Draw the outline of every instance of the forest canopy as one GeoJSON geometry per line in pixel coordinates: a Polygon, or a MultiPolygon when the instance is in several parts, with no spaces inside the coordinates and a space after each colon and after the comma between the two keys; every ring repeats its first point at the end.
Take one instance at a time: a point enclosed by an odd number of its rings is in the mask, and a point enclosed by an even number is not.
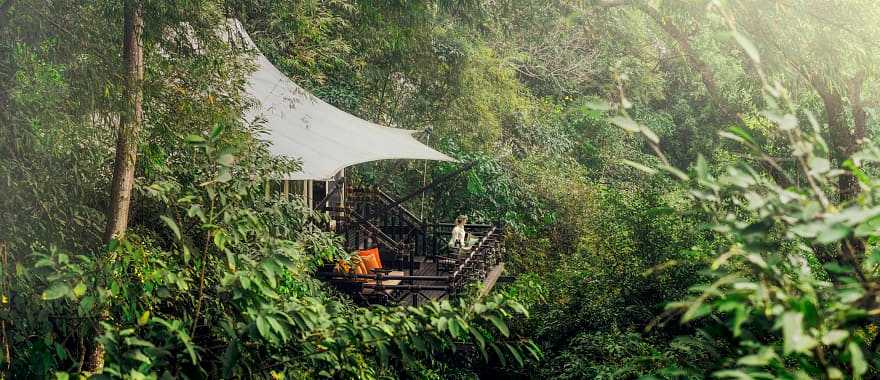
{"type": "Polygon", "coordinates": [[[443,1],[157,0],[94,1],[0,0],[0,378],[437,378],[737,378],[873,378],[880,375],[880,232],[878,114],[880,107],[880,4],[870,0],[492,0],[443,1]],[[237,19],[271,63],[302,88],[345,112],[381,125],[416,131],[420,141],[462,163],[403,160],[369,162],[346,168],[346,186],[372,188],[400,198],[442,178],[443,183],[400,204],[421,220],[451,222],[464,213],[473,224],[503,226],[503,274],[491,290],[472,285],[455,296],[414,305],[366,305],[320,276],[321,269],[360,261],[325,212],[299,197],[280,196],[279,173],[297,172],[303,162],[271,154],[264,120],[243,118],[256,104],[245,92],[254,63],[217,30],[237,19]]]}

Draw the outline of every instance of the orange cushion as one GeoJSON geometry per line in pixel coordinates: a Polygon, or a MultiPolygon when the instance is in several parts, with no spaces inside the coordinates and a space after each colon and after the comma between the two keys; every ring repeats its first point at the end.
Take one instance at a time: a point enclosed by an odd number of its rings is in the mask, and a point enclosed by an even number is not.
{"type": "Polygon", "coordinates": [[[357,252],[368,273],[373,269],[379,269],[383,268],[379,254],[378,248],[374,248],[370,249],[364,250],[357,252]]]}
{"type": "Polygon", "coordinates": [[[374,255],[378,255],[379,251],[378,247],[374,247],[374,248],[365,249],[361,250],[358,251],[358,255],[361,256],[374,255]]]}
{"type": "MultiPolygon", "coordinates": [[[[337,273],[349,273],[365,275],[369,274],[369,273],[362,258],[358,257],[351,262],[344,260],[340,260],[334,268],[337,273]]],[[[355,281],[363,281],[366,279],[355,279],[355,281]]]]}
{"type": "Polygon", "coordinates": [[[361,257],[365,257],[370,256],[374,257],[380,267],[382,266],[378,247],[374,247],[369,249],[361,250],[357,253],[361,257]]]}
{"type": "Polygon", "coordinates": [[[383,267],[380,256],[378,248],[374,248],[372,249],[371,249],[373,257],[374,256],[380,267],[380,268],[383,267]]]}

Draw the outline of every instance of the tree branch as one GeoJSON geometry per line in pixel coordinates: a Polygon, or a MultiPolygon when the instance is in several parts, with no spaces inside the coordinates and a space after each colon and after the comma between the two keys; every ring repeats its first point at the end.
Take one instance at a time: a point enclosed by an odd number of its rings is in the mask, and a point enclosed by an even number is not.
{"type": "Polygon", "coordinates": [[[721,94],[716,81],[711,67],[699,57],[691,45],[689,36],[683,31],[671,23],[668,18],[663,17],[658,10],[646,4],[641,4],[636,7],[655,21],[661,29],[665,33],[676,42],[680,51],[684,56],[689,66],[700,74],[703,83],[710,97],[725,118],[730,118],[733,116],[727,103],[721,94]]]}

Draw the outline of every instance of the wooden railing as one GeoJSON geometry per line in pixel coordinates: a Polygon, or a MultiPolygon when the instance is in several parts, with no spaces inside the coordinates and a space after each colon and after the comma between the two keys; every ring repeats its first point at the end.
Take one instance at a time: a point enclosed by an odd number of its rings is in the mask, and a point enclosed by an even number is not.
{"type": "Polygon", "coordinates": [[[424,251],[424,242],[427,232],[425,223],[406,208],[398,203],[384,192],[378,189],[356,189],[351,189],[349,198],[353,207],[357,210],[359,215],[380,227],[384,233],[399,243],[413,245],[414,253],[419,257],[424,251]]]}
{"type": "Polygon", "coordinates": [[[348,191],[347,201],[345,205],[335,205],[321,208],[329,212],[331,217],[336,220],[337,231],[344,236],[350,250],[361,249],[371,244],[380,245],[384,252],[392,254],[396,260],[408,260],[413,256],[423,256],[428,247],[427,232],[425,223],[406,208],[394,201],[390,196],[378,189],[369,189],[353,188],[348,191]],[[377,210],[383,210],[381,214],[376,214],[377,210]]]}
{"type": "Polygon", "coordinates": [[[447,271],[437,271],[437,275],[416,275],[411,272],[401,275],[391,275],[382,271],[369,274],[356,274],[335,272],[329,268],[318,274],[349,294],[362,304],[405,304],[416,305],[427,300],[459,297],[469,284],[483,281],[489,272],[501,263],[503,252],[503,229],[499,226],[485,226],[482,233],[473,235],[479,238],[471,248],[452,249],[449,256],[437,256],[441,258],[453,260],[447,271]],[[395,284],[387,284],[391,280],[395,284]]]}
{"type": "Polygon", "coordinates": [[[466,249],[452,249],[447,244],[451,237],[452,223],[427,224],[383,191],[373,188],[366,189],[354,188],[347,191],[347,204],[326,206],[322,208],[336,220],[337,231],[344,236],[349,250],[363,249],[373,245],[379,246],[383,264],[398,274],[389,274],[387,270],[369,274],[336,273],[329,267],[319,274],[364,303],[400,303],[417,304],[427,299],[457,297],[471,283],[481,281],[491,269],[501,263],[503,231],[501,225],[479,224],[469,224],[464,226],[470,238],[477,238],[477,243],[466,249]]]}

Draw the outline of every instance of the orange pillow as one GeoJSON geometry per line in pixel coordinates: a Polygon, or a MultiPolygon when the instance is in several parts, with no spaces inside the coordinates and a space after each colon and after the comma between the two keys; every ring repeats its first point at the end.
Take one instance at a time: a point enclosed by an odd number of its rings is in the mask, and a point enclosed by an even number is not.
{"type": "Polygon", "coordinates": [[[373,256],[380,266],[381,266],[381,261],[378,247],[358,251],[358,256],[362,257],[373,256]]]}
{"type": "Polygon", "coordinates": [[[373,269],[379,269],[383,268],[379,254],[378,248],[371,248],[373,249],[364,250],[357,252],[368,273],[373,269]]]}

